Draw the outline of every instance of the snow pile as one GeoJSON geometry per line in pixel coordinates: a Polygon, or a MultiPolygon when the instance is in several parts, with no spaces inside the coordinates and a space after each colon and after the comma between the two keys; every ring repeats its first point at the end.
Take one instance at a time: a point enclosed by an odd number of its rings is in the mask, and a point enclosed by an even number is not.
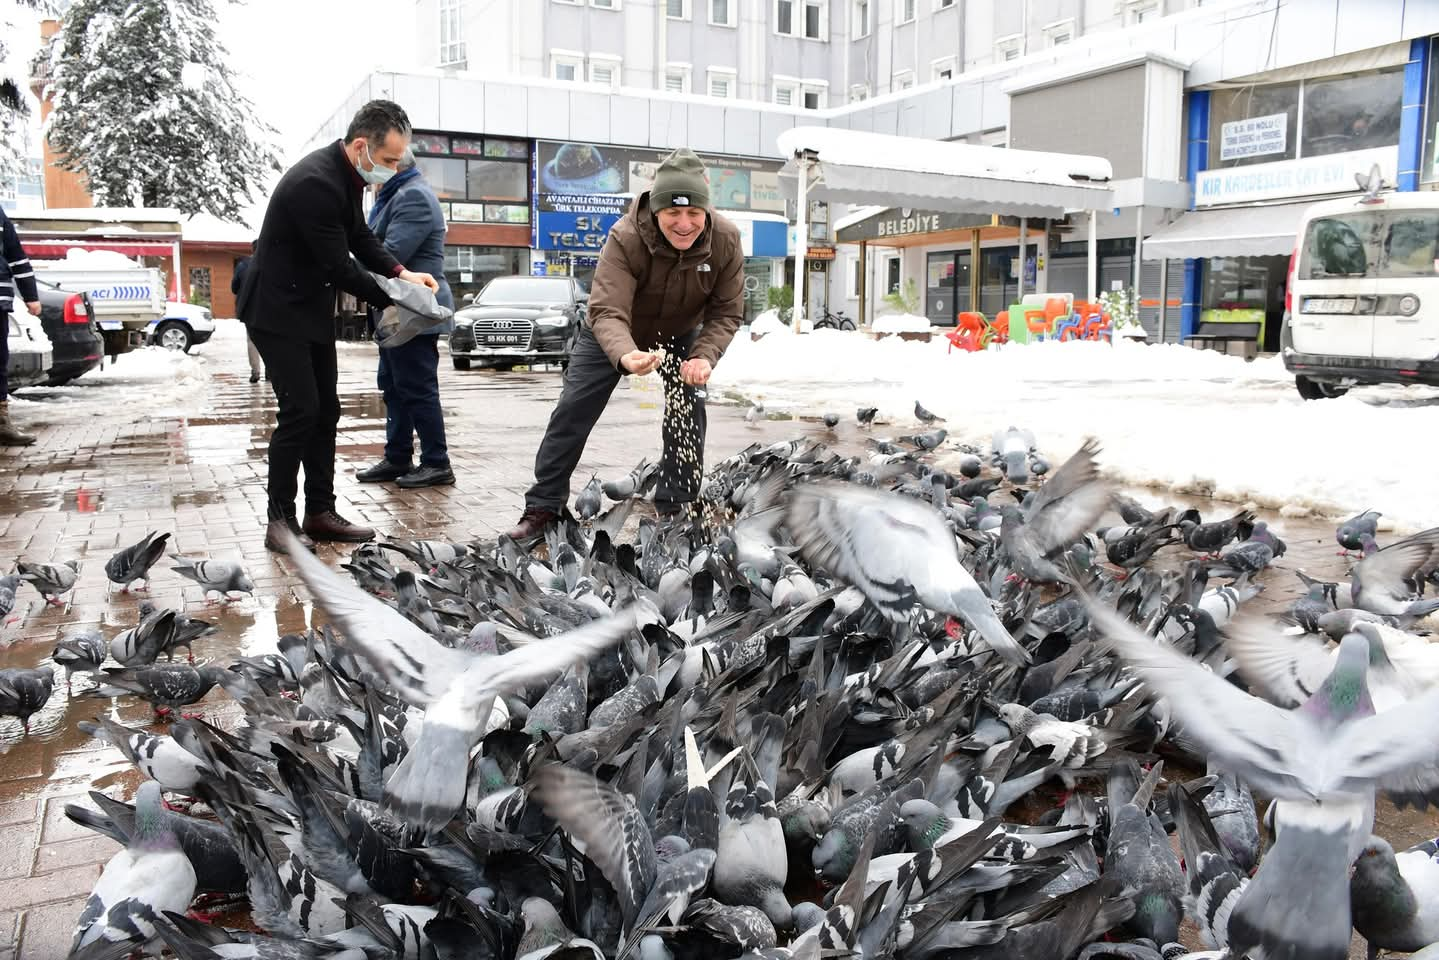
{"type": "Polygon", "coordinates": [[[64,258],[35,261],[36,268],[43,269],[52,265],[55,269],[90,270],[142,269],[141,264],[119,252],[107,250],[89,250],[77,247],[71,247],[66,249],[64,258]]]}
{"type": "Polygon", "coordinates": [[[209,363],[204,357],[158,347],[145,347],[119,356],[115,362],[107,358],[102,366],[63,386],[26,388],[16,396],[16,403],[24,403],[27,422],[39,424],[78,421],[94,417],[110,421],[133,422],[161,417],[195,416],[198,412],[210,381],[209,363]]]}
{"type": "Polygon", "coordinates": [[[1102,462],[1115,480],[1299,513],[1347,514],[1369,507],[1381,510],[1402,530],[1439,525],[1439,503],[1433,495],[1433,477],[1439,474],[1439,450],[1417,439],[1439,432],[1439,389],[1391,387],[1364,388],[1335,401],[1302,402],[1278,357],[1254,361],[1173,345],[1077,342],[1012,345],[977,353],[947,352],[948,343],[857,339],[827,330],[809,336],[736,341],[716,369],[711,388],[763,401],[767,410],[813,416],[833,410],[851,421],[856,406],[879,407],[878,436],[906,434],[918,426],[912,415],[915,400],[946,419],[952,440],[974,444],[987,452],[992,431],[1012,425],[1033,430],[1043,451],[1057,464],[1091,434],[1104,444],[1102,462]]]}
{"type": "Polygon", "coordinates": [[[932,332],[933,326],[928,318],[907,313],[900,314],[887,314],[877,317],[871,326],[872,332],[889,334],[915,332],[932,332]]]}
{"type": "MultiPolygon", "coordinates": [[[[749,324],[749,329],[752,334],[763,336],[772,333],[793,333],[792,324],[781,321],[777,309],[769,309],[760,314],[749,324]]],[[[800,321],[801,330],[808,332],[813,330],[813,323],[807,318],[802,317],[800,321]]]]}

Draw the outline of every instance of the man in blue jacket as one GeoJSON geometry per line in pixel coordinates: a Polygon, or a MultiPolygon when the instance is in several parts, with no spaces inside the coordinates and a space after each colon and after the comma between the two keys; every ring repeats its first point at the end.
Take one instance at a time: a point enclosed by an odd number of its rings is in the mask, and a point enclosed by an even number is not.
{"type": "MultiPolygon", "coordinates": [[[[360,483],[395,480],[402,489],[454,484],[455,480],[448,456],[438,382],[438,338],[452,331],[453,319],[437,323],[404,344],[379,350],[378,384],[386,405],[386,443],[383,461],[355,474],[360,483]],[[420,460],[412,469],[413,436],[419,434],[420,460]]],[[[436,194],[423,178],[411,152],[406,152],[395,175],[381,187],[368,219],[369,227],[396,260],[435,278],[439,287],[435,298],[441,306],[454,309],[452,293],[444,277],[444,241],[447,225],[436,194]]]]}

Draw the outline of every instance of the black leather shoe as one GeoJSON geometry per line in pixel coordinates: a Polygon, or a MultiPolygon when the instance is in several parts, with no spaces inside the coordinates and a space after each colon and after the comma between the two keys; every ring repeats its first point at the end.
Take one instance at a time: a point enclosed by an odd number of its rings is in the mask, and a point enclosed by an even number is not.
{"type": "Polygon", "coordinates": [[[252,372],[249,377],[249,383],[254,384],[259,382],[260,378],[260,374],[258,373],[252,372]]]}
{"type": "Polygon", "coordinates": [[[507,536],[519,543],[534,540],[542,536],[547,526],[557,519],[558,513],[553,510],[537,507],[527,507],[521,517],[517,527],[508,532],[507,536]]]}
{"type": "Polygon", "coordinates": [[[332,509],[316,515],[306,514],[302,529],[316,541],[353,542],[364,542],[374,539],[376,533],[373,529],[352,523],[339,515],[332,509]]]}
{"type": "Polygon", "coordinates": [[[414,468],[409,464],[397,464],[387,460],[382,460],[381,462],[371,467],[356,472],[356,480],[363,483],[382,482],[396,480],[412,472],[414,468]]]}
{"type": "Polygon", "coordinates": [[[455,476],[450,466],[427,465],[423,464],[398,479],[397,484],[400,488],[409,489],[431,486],[450,485],[455,484],[455,476]]]}
{"type": "Polygon", "coordinates": [[[314,552],[315,546],[314,540],[302,530],[294,516],[283,519],[270,520],[266,530],[265,547],[272,552],[285,553],[287,549],[284,540],[284,534],[286,530],[297,538],[302,546],[314,552]]]}

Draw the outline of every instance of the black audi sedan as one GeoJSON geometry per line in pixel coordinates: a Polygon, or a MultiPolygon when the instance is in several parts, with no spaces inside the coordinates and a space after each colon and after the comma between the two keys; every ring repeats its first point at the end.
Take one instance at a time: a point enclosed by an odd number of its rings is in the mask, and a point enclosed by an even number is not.
{"type": "Polygon", "coordinates": [[[588,295],[580,283],[570,277],[509,276],[492,279],[455,316],[455,328],[450,337],[450,351],[454,368],[464,370],[474,365],[509,370],[515,366],[554,363],[565,367],[587,308],[588,295]]]}
{"type": "Polygon", "coordinates": [[[46,372],[45,385],[55,386],[70,382],[101,364],[104,352],[102,337],[96,324],[92,305],[88,294],[61,290],[42,281],[39,285],[41,312],[39,319],[46,335],[51,340],[53,353],[52,364],[46,372]]]}

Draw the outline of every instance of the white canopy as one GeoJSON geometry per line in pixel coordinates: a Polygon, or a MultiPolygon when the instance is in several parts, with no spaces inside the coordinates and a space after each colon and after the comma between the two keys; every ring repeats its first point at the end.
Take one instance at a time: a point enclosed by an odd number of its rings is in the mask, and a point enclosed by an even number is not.
{"type": "Polygon", "coordinates": [[[1314,201],[1258,206],[1194,210],[1186,213],[1144,240],[1141,256],[1146,260],[1277,255],[1289,255],[1294,249],[1301,215],[1314,201]]]}
{"type": "Polygon", "coordinates": [[[1113,205],[1111,163],[1099,157],[978,146],[825,127],[796,127],[779,135],[778,147],[788,161],[779,176],[787,196],[797,196],[797,156],[806,159],[817,177],[809,188],[810,197],[835,202],[968,213],[991,213],[1013,216],[1061,218],[1069,210],[1107,209],[1113,205]]]}

